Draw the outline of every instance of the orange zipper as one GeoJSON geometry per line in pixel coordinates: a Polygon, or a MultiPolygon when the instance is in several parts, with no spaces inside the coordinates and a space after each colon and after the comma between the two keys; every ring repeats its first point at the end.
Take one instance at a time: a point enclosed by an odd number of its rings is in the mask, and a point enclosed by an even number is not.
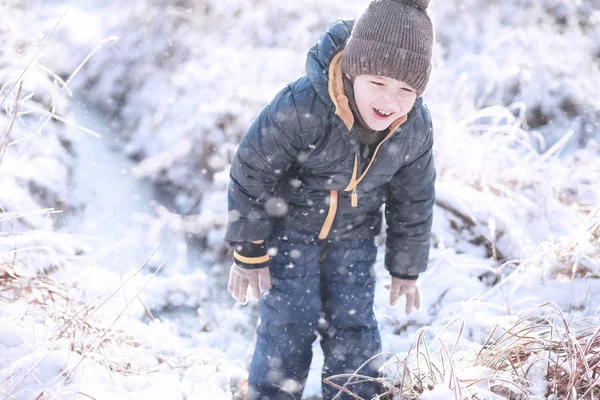
{"type": "MultiPolygon", "coordinates": [[[[336,108],[335,113],[344,123],[348,130],[351,130],[354,123],[354,117],[349,107],[348,99],[344,92],[341,68],[341,59],[343,51],[341,51],[332,58],[329,68],[329,73],[328,90],[330,97],[336,108]]],[[[365,170],[357,180],[358,168],[358,157],[356,154],[352,177],[349,184],[343,191],[352,191],[351,198],[351,207],[356,208],[358,204],[357,186],[364,177],[372,164],[382,143],[389,139],[399,126],[407,120],[407,114],[392,123],[390,127],[390,131],[377,147],[370,162],[365,170]]],[[[329,210],[326,218],[318,237],[322,240],[326,238],[333,224],[338,204],[338,190],[331,190],[329,210]]]]}
{"type": "MultiPolygon", "coordinates": [[[[406,115],[391,127],[390,131],[386,137],[378,144],[370,161],[367,167],[363,172],[360,177],[357,178],[358,170],[358,155],[355,155],[355,159],[352,176],[350,182],[344,191],[352,191],[351,196],[351,207],[356,208],[358,205],[358,200],[357,187],[367,173],[373,163],[381,145],[392,136],[392,135],[399,126],[406,121],[407,117],[406,115]]],[[[330,190],[330,199],[329,210],[318,237],[321,241],[327,237],[333,224],[338,205],[338,190],[330,190]]]]}
{"type": "Polygon", "coordinates": [[[389,139],[400,125],[406,121],[408,115],[406,115],[401,118],[392,126],[391,125],[390,131],[382,141],[378,145],[375,150],[367,167],[363,172],[359,178],[357,178],[358,170],[358,155],[355,155],[355,159],[353,173],[350,182],[344,191],[352,191],[351,198],[351,207],[358,207],[358,202],[357,187],[358,185],[366,175],[368,171],[373,163],[380,148],[383,143],[389,139]]]}
{"type": "MultiPolygon", "coordinates": [[[[355,159],[352,176],[350,182],[344,191],[352,191],[351,196],[351,207],[356,208],[358,205],[358,200],[357,187],[367,173],[374,161],[380,147],[384,142],[390,138],[395,131],[407,118],[405,115],[399,122],[400,123],[394,125],[388,134],[378,145],[367,167],[358,179],[357,177],[358,171],[358,155],[355,155],[355,159]]],[[[334,221],[338,205],[338,190],[330,190],[330,199],[329,210],[318,237],[322,240],[327,237],[334,221]]]]}

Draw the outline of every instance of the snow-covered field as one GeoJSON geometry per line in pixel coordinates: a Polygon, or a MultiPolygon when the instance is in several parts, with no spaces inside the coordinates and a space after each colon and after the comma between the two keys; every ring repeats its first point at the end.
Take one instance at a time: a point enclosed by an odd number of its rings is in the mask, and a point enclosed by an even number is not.
{"type": "MultiPolygon", "coordinates": [[[[287,2],[227,0],[183,1],[147,0],[67,3],[5,0],[0,15],[0,115],[3,121],[0,136],[0,399],[229,399],[242,397],[256,321],[256,302],[235,305],[224,289],[228,265],[222,246],[228,164],[238,141],[258,111],[281,87],[303,73],[305,53],[331,19],[355,17],[369,2],[353,0],[287,2]],[[94,135],[116,133],[114,141],[123,151],[123,164],[94,135]],[[81,97],[94,106],[95,119],[81,119],[81,97]],[[171,243],[174,250],[152,249],[154,239],[171,243]],[[85,167],[106,157],[110,160],[104,169],[85,167]],[[81,183],[88,178],[93,195],[84,196],[81,183]],[[125,176],[112,186],[101,179],[121,174],[125,176]],[[94,218],[105,225],[103,230],[90,229],[94,218]],[[187,233],[203,246],[188,247],[187,233]]],[[[600,3],[596,0],[492,0],[433,1],[430,9],[437,31],[434,74],[424,97],[433,113],[436,136],[437,195],[429,270],[420,278],[423,306],[408,317],[388,306],[382,250],[379,254],[376,308],[386,353],[391,355],[382,378],[396,398],[560,399],[599,398],[600,302],[600,124],[600,3]]],[[[304,397],[319,398],[321,354],[318,346],[304,397]]]]}

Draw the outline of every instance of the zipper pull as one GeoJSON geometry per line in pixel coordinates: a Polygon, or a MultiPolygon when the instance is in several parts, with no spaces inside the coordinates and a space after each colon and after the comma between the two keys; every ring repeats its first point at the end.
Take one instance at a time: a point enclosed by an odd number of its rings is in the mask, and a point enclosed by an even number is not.
{"type": "Polygon", "coordinates": [[[356,186],[355,186],[352,192],[351,197],[351,206],[354,208],[358,206],[358,198],[356,190],[356,186]]]}

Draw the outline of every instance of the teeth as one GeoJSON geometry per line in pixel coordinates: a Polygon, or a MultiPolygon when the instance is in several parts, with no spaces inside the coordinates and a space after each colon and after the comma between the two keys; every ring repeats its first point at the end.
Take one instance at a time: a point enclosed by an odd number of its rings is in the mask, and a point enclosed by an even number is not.
{"type": "Polygon", "coordinates": [[[393,113],[387,113],[379,109],[375,109],[381,114],[387,116],[391,115],[393,113]]]}

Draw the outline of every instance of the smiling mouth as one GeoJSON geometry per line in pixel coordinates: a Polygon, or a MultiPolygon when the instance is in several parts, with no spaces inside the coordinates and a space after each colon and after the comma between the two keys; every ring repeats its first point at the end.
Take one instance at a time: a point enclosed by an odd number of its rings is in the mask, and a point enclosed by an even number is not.
{"type": "Polygon", "coordinates": [[[390,112],[389,113],[382,110],[376,109],[378,108],[373,108],[375,115],[379,117],[384,119],[387,118],[393,114],[394,113],[390,112]]]}

